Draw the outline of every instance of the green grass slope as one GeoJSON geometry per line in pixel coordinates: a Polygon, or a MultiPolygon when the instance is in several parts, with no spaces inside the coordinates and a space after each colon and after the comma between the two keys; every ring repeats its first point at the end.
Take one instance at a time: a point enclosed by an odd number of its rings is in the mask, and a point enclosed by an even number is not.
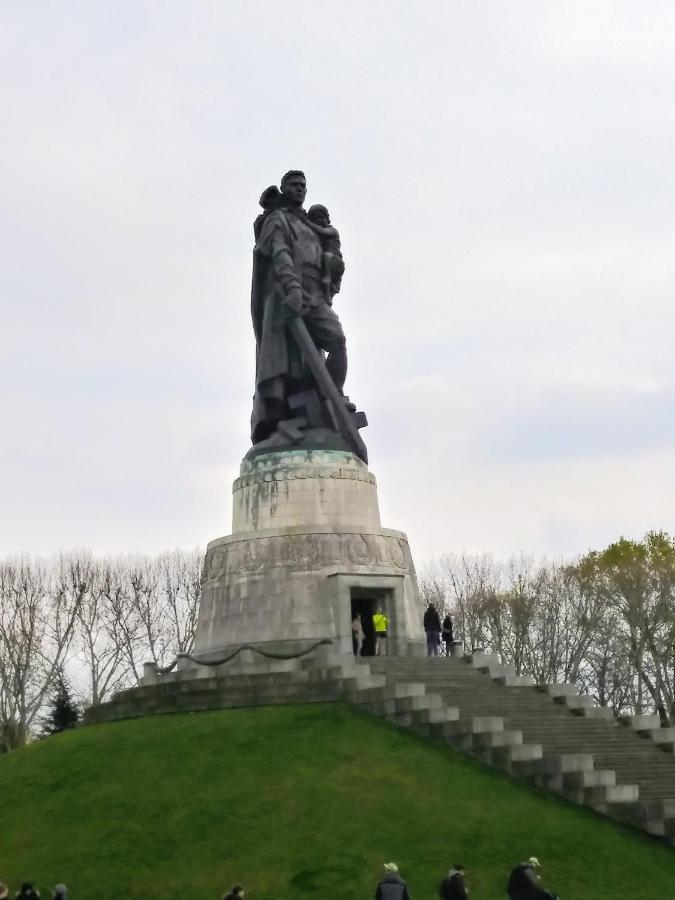
{"type": "Polygon", "coordinates": [[[34,879],[46,897],[54,882],[66,881],[75,900],[191,898],[214,900],[235,882],[245,883],[248,900],[371,898],[384,861],[396,860],[415,900],[435,897],[438,881],[453,861],[466,863],[472,900],[505,898],[504,883],[511,864],[532,854],[542,860],[545,883],[567,900],[653,900],[675,897],[675,851],[511,780],[447,749],[338,704],[236,710],[149,718],[89,727],[54,737],[0,758],[0,877],[15,889],[21,879],[34,879]]]}

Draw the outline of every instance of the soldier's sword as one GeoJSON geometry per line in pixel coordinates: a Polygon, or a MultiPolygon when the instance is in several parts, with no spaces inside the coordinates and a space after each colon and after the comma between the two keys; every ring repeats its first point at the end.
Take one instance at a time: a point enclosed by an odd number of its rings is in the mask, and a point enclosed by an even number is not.
{"type": "Polygon", "coordinates": [[[301,352],[306,363],[316,382],[320,392],[332,405],[335,417],[339,423],[341,432],[358,456],[366,463],[368,462],[367,448],[355,425],[350,412],[346,407],[344,398],[338,389],[326,368],[325,361],[314,343],[302,318],[298,315],[289,320],[288,327],[301,352]]]}

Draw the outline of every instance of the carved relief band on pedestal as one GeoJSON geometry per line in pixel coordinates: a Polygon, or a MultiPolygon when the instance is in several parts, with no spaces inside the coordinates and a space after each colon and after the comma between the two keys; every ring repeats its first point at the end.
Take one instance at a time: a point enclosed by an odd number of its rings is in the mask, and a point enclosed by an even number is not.
{"type": "Polygon", "coordinates": [[[205,561],[204,581],[231,575],[254,573],[279,567],[297,571],[322,569],[337,566],[346,562],[354,566],[366,566],[370,568],[407,572],[413,567],[407,542],[404,538],[385,534],[341,533],[308,533],[246,538],[217,546],[209,550],[205,561]]]}

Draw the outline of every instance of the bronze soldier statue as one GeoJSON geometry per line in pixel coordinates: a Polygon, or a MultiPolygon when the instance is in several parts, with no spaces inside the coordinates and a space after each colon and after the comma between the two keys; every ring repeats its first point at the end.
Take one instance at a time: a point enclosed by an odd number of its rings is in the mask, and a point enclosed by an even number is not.
{"type": "Polygon", "coordinates": [[[254,223],[255,238],[252,295],[252,314],[256,345],[256,381],[253,405],[251,436],[255,451],[293,446],[315,449],[351,449],[364,459],[366,451],[356,429],[366,424],[364,413],[358,413],[343,392],[347,371],[346,339],[338,317],[332,308],[333,296],[339,291],[344,267],[339,234],[331,225],[327,207],[317,204],[307,213],[303,207],[307,189],[305,176],[301,171],[291,170],[283,176],[279,190],[273,186],[264,191],[260,201],[264,211],[254,223]]]}

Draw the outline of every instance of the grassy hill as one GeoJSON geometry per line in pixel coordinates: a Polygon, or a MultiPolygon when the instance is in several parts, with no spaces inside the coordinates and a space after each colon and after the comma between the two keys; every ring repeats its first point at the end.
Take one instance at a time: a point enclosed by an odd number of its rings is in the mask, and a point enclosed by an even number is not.
{"type": "Polygon", "coordinates": [[[567,900],[654,900],[675,897],[675,851],[511,780],[451,751],[336,703],[166,716],[88,727],[48,739],[0,759],[0,878],[16,889],[20,880],[33,879],[45,896],[56,881],[68,883],[74,900],[189,898],[193,900],[215,900],[236,881],[246,885],[248,900],[371,898],[384,861],[397,861],[415,900],[435,897],[438,881],[453,861],[465,862],[473,900],[505,898],[504,883],[511,864],[533,854],[542,860],[545,883],[567,900]]]}

